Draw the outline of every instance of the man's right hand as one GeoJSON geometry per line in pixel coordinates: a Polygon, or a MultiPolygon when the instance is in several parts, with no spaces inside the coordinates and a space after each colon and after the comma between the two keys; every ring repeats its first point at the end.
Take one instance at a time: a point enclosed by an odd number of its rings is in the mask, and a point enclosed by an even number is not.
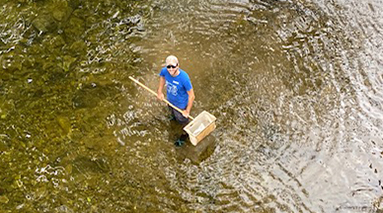
{"type": "Polygon", "coordinates": [[[157,97],[161,102],[164,98],[164,94],[162,93],[158,93],[157,96],[157,97]]]}

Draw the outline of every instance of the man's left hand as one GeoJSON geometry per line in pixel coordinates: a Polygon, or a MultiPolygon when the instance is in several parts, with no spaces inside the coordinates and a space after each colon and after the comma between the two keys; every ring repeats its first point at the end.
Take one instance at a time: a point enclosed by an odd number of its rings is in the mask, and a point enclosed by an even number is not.
{"type": "Polygon", "coordinates": [[[182,113],[183,116],[187,118],[189,117],[189,112],[185,110],[183,110],[182,113]]]}

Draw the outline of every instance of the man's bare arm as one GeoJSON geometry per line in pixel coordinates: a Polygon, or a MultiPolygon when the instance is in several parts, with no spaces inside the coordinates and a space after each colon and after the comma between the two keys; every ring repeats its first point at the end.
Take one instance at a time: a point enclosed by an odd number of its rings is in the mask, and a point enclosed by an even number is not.
{"type": "Polygon", "coordinates": [[[163,90],[165,83],[165,78],[161,76],[159,82],[159,84],[157,92],[157,98],[162,101],[164,98],[163,90]]]}
{"type": "Polygon", "coordinates": [[[190,112],[195,98],[194,90],[192,89],[189,91],[187,91],[188,95],[189,95],[188,102],[186,109],[184,111],[183,116],[185,117],[189,117],[190,112]]]}

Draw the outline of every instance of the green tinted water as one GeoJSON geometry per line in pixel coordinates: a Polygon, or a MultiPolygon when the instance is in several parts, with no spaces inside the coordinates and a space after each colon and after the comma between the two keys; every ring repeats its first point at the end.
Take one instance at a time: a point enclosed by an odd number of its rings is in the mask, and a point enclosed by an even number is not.
{"type": "Polygon", "coordinates": [[[150,159],[140,160],[122,148],[107,125],[107,117],[113,112],[117,114],[124,99],[124,93],[121,81],[134,72],[135,62],[138,57],[129,47],[137,38],[131,35],[140,33],[140,22],[150,10],[134,2],[35,1],[10,1],[2,4],[1,21],[1,103],[1,180],[0,191],[2,211],[86,211],[107,209],[123,211],[157,209],[157,205],[147,206],[146,202],[152,198],[139,189],[147,188],[149,192],[155,190],[150,184],[152,178],[161,178],[160,176],[146,175],[149,170],[140,166],[147,163],[150,159]],[[112,202],[122,203],[120,205],[108,206],[112,202]],[[124,17],[113,18],[120,13],[124,17]]]}
{"type": "Polygon", "coordinates": [[[42,1],[20,0],[2,2],[0,11],[0,211],[9,212],[295,212],[376,211],[382,207],[382,187],[380,173],[382,169],[382,85],[380,44],[383,40],[380,9],[382,5],[377,1],[366,2],[256,1],[111,1],[51,0],[42,1]],[[205,110],[217,116],[217,129],[198,148],[188,144],[178,149],[172,144],[181,128],[166,118],[166,107],[128,79],[131,74],[154,90],[157,86],[158,73],[167,54],[174,54],[179,57],[181,67],[190,74],[196,95],[192,116],[205,110]]]}

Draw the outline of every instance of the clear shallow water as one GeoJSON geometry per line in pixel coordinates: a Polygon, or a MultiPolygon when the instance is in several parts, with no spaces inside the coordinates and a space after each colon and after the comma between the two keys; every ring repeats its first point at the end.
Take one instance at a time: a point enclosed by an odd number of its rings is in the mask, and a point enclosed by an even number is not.
{"type": "Polygon", "coordinates": [[[382,16],[379,12],[383,5],[378,1],[339,1],[335,2],[319,1],[155,1],[146,3],[87,3],[72,1],[65,6],[67,13],[51,12],[57,3],[47,2],[26,3],[19,7],[14,3],[6,3],[2,9],[8,21],[2,21],[2,77],[1,172],[0,199],[2,210],[48,211],[157,212],[375,212],[382,208],[382,185],[381,180],[383,142],[382,133],[382,76],[381,71],[382,16]],[[174,54],[179,57],[181,66],[191,77],[197,98],[193,110],[194,116],[206,109],[217,117],[217,130],[198,147],[187,146],[180,148],[174,147],[173,141],[180,130],[165,117],[166,109],[145,91],[136,87],[127,77],[132,74],[154,90],[157,85],[157,74],[167,54],[174,54]],[[54,21],[38,22],[28,14],[33,10],[37,17],[54,16],[54,21]],[[39,13],[36,6],[46,9],[39,13]]]}

